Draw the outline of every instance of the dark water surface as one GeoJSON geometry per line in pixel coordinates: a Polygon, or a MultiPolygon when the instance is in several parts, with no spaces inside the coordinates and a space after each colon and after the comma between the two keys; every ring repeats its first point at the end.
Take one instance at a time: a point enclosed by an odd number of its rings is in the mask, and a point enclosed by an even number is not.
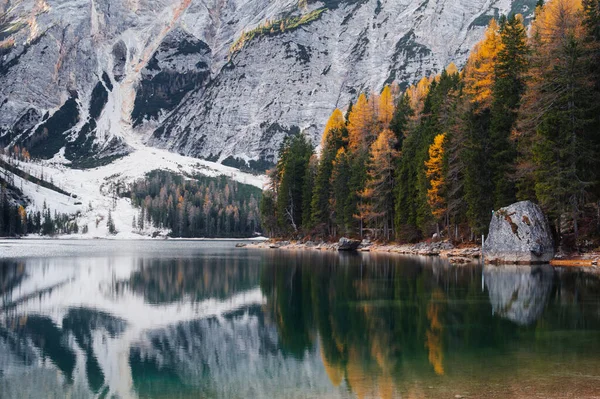
{"type": "Polygon", "coordinates": [[[575,271],[539,267],[452,267],[442,260],[369,254],[347,254],[247,249],[236,249],[233,242],[139,241],[19,241],[0,241],[0,398],[459,398],[600,398],[600,277],[575,271]]]}

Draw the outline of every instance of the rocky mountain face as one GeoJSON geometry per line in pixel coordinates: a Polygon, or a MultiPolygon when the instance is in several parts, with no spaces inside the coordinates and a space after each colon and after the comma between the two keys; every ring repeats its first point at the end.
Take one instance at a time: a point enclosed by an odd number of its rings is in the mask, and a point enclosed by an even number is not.
{"type": "Polygon", "coordinates": [[[33,156],[68,161],[81,168],[109,161],[132,150],[132,144],[141,142],[185,154],[235,165],[259,168],[274,160],[283,137],[302,130],[317,143],[327,118],[335,107],[345,108],[361,91],[378,91],[387,83],[396,82],[402,87],[444,68],[452,61],[461,66],[491,17],[516,11],[530,16],[536,0],[299,0],[122,0],[0,0],[0,145],[26,144],[33,156]]]}

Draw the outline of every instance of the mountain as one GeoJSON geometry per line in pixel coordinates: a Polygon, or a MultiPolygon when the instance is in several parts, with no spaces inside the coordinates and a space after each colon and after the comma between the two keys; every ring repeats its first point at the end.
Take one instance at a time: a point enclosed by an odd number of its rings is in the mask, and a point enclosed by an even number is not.
{"type": "Polygon", "coordinates": [[[0,145],[26,145],[33,157],[66,161],[80,169],[105,164],[134,150],[133,141],[238,167],[249,166],[260,170],[273,161],[284,136],[302,130],[317,143],[328,116],[336,106],[344,108],[362,91],[380,90],[384,84],[396,82],[403,87],[426,75],[438,72],[453,61],[460,66],[492,17],[516,11],[530,16],[536,0],[349,0],[301,1],[273,0],[126,0],[118,2],[106,0],[0,0],[0,145]]]}

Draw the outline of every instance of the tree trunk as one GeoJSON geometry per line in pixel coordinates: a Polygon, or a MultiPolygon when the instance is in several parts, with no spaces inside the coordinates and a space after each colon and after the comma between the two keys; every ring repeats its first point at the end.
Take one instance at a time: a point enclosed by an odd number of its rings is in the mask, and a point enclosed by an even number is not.
{"type": "Polygon", "coordinates": [[[574,230],[575,240],[575,246],[578,251],[579,249],[579,234],[578,223],[577,206],[575,202],[572,206],[573,208],[572,210],[573,214],[572,214],[574,230]]]}

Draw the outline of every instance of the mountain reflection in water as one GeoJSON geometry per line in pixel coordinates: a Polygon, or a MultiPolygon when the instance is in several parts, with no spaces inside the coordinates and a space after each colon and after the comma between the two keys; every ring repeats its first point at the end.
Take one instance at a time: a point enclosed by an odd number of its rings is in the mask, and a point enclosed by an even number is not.
{"type": "Polygon", "coordinates": [[[398,257],[378,254],[348,254],[235,249],[233,243],[157,242],[131,246],[104,242],[78,246],[65,256],[0,258],[0,397],[58,397],[210,397],[221,398],[322,397],[357,398],[430,397],[528,397],[538,394],[545,397],[594,397],[600,376],[600,281],[597,276],[543,266],[529,267],[454,267],[439,259],[398,257]],[[122,251],[110,251],[115,246],[123,246],[122,251]]]}

